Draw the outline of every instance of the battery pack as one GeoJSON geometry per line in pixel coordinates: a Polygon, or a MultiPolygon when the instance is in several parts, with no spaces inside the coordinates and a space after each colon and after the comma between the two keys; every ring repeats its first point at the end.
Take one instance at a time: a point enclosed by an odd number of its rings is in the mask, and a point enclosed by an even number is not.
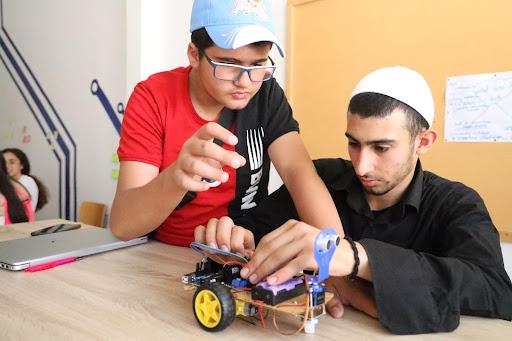
{"type": "Polygon", "coordinates": [[[305,293],[305,287],[304,282],[302,277],[296,277],[278,285],[269,285],[266,281],[253,286],[251,292],[251,296],[253,300],[258,300],[262,301],[267,304],[274,306],[282,302],[287,300],[298,296],[305,293]]]}

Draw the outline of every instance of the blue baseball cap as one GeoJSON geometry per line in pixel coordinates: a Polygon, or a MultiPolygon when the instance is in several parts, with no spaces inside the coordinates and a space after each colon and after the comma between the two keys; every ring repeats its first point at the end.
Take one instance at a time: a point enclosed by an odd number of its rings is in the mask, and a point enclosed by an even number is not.
{"type": "Polygon", "coordinates": [[[222,49],[234,49],[257,42],[268,41],[276,45],[282,57],[284,57],[284,50],[275,35],[270,8],[270,4],[269,0],[194,0],[191,18],[190,33],[198,29],[205,28],[213,42],[222,49]]]}

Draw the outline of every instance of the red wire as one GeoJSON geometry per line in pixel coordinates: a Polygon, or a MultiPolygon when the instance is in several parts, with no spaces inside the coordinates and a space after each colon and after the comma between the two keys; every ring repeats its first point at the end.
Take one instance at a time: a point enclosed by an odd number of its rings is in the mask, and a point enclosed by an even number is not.
{"type": "Polygon", "coordinates": [[[262,324],[262,328],[265,329],[266,329],[266,324],[265,320],[263,316],[263,302],[258,300],[253,301],[255,302],[258,307],[258,313],[260,320],[262,324]]]}
{"type": "MultiPolygon", "coordinates": [[[[306,275],[304,275],[304,280],[306,292],[306,298],[304,316],[303,321],[299,328],[293,332],[289,333],[284,332],[280,330],[277,324],[276,319],[275,311],[274,310],[273,319],[273,323],[276,330],[280,333],[284,335],[294,335],[301,331],[304,327],[308,319],[309,311],[309,287],[307,281],[306,275]]],[[[293,305],[280,305],[276,307],[291,306],[295,306],[293,305]]]]}

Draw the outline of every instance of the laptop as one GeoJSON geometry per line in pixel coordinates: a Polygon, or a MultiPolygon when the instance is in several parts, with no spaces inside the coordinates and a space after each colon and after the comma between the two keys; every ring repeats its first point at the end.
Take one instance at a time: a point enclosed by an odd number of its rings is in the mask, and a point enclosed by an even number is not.
{"type": "Polygon", "coordinates": [[[73,257],[77,258],[144,243],[148,241],[147,235],[127,241],[120,241],[111,233],[110,229],[100,228],[83,228],[81,229],[11,240],[0,242],[0,268],[15,271],[23,270],[35,266],[73,257]]]}

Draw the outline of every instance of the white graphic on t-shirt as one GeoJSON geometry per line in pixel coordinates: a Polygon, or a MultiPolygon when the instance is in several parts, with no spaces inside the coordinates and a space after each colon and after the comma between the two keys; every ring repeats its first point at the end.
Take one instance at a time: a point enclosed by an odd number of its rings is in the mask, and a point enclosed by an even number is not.
{"type": "Polygon", "coordinates": [[[251,175],[251,185],[242,199],[242,204],[241,209],[243,210],[252,208],[256,206],[257,204],[253,201],[254,197],[257,193],[258,189],[258,186],[262,176],[262,173],[263,169],[261,169],[256,173],[251,175]]]}
{"type": "Polygon", "coordinates": [[[232,13],[235,15],[241,10],[246,15],[254,14],[261,20],[267,20],[268,16],[265,9],[264,4],[262,0],[234,0],[234,5],[232,13]]]}
{"type": "Polygon", "coordinates": [[[247,131],[246,135],[249,157],[251,172],[261,167],[263,163],[263,146],[262,139],[264,136],[264,132],[262,127],[258,129],[251,129],[247,131]]]}
{"type": "Polygon", "coordinates": [[[264,136],[263,128],[259,128],[257,129],[251,129],[247,131],[246,136],[249,158],[249,163],[251,171],[259,170],[257,172],[251,175],[250,187],[246,191],[244,196],[242,199],[242,203],[241,210],[248,209],[255,207],[257,204],[253,200],[258,190],[258,186],[261,180],[262,175],[263,155],[263,144],[262,140],[264,136]]]}

